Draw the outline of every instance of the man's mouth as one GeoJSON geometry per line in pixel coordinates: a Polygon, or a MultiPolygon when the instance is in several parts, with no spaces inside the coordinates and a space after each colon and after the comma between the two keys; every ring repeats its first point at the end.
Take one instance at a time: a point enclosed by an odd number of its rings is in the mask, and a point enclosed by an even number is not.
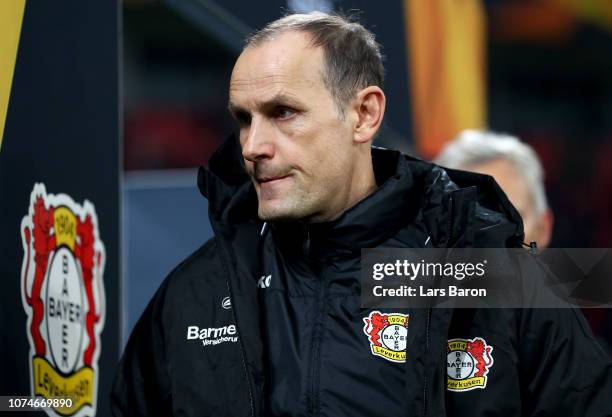
{"type": "Polygon", "coordinates": [[[290,176],[288,173],[287,175],[273,176],[257,176],[256,181],[260,184],[271,184],[275,182],[275,181],[279,181],[289,177],[290,176]]]}

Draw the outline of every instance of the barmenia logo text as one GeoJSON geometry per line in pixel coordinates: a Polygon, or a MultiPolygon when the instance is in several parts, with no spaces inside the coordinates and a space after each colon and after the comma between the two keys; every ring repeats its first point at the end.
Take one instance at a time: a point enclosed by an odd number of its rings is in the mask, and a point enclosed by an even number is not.
{"type": "Polygon", "coordinates": [[[231,325],[215,328],[202,328],[195,326],[187,326],[187,340],[201,340],[203,346],[216,345],[226,342],[234,343],[238,341],[237,331],[235,325],[231,325]]]}

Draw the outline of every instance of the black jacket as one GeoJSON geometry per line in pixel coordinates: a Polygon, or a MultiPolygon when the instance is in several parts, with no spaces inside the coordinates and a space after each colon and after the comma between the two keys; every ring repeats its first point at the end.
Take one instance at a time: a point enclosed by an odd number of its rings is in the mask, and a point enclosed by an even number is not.
{"type": "MultiPolygon", "coordinates": [[[[112,407],[116,416],[260,416],[291,411],[292,415],[513,416],[603,416],[612,415],[612,406],[604,395],[612,393],[612,364],[595,342],[577,310],[460,310],[438,309],[401,311],[400,316],[409,317],[406,345],[407,358],[398,364],[370,353],[375,351],[367,330],[375,312],[358,308],[358,282],[353,278],[360,247],[520,247],[523,235],[520,217],[490,177],[449,170],[390,151],[375,149],[373,154],[378,190],[333,222],[317,225],[294,225],[263,230],[256,216],[257,197],[242,167],[235,140],[228,141],[210,160],[210,170],[200,170],[199,185],[207,199],[215,237],[183,262],[165,280],[134,329],[120,363],[112,397],[112,407]],[[482,376],[461,380],[466,365],[482,376]],[[457,381],[450,381],[451,372],[457,372],[457,381]]],[[[384,316],[394,312],[377,312],[384,316]]]]}

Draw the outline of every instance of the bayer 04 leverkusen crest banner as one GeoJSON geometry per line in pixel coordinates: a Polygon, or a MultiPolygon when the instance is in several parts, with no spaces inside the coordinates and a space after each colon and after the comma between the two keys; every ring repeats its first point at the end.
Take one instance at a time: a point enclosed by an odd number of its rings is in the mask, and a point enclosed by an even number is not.
{"type": "Polygon", "coordinates": [[[30,199],[29,211],[22,220],[21,227],[24,256],[22,267],[22,300],[27,316],[27,333],[30,345],[29,359],[30,369],[31,395],[44,398],[70,398],[69,406],[48,409],[47,414],[54,416],[85,416],[95,415],[98,389],[98,361],[101,350],[100,335],[104,325],[105,311],[105,300],[103,278],[105,259],[105,248],[99,234],[98,221],[94,205],[86,200],[81,204],[75,202],[68,194],[48,194],[44,184],[35,184],[30,199]]]}

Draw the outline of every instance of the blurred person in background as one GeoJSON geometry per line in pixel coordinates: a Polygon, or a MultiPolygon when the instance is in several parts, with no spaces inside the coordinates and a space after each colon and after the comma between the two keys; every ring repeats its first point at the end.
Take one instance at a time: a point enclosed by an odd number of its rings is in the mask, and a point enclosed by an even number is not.
{"type": "MultiPolygon", "coordinates": [[[[547,248],[550,242],[553,226],[553,214],[548,205],[545,189],[543,168],[537,154],[529,145],[510,135],[478,130],[465,130],[445,146],[434,161],[441,166],[475,172],[492,176],[500,186],[523,219],[526,243],[536,242],[538,248],[547,248]]],[[[607,317],[611,314],[607,309],[587,308],[583,311],[596,337],[609,353],[612,353],[612,338],[607,317]]]]}
{"type": "Polygon", "coordinates": [[[536,242],[538,247],[543,248],[548,247],[551,238],[553,225],[553,214],[547,203],[544,182],[544,173],[539,158],[532,148],[513,136],[485,131],[471,130],[465,130],[458,137],[445,146],[434,162],[444,167],[469,171],[493,176],[523,219],[526,243],[536,242]]]}

